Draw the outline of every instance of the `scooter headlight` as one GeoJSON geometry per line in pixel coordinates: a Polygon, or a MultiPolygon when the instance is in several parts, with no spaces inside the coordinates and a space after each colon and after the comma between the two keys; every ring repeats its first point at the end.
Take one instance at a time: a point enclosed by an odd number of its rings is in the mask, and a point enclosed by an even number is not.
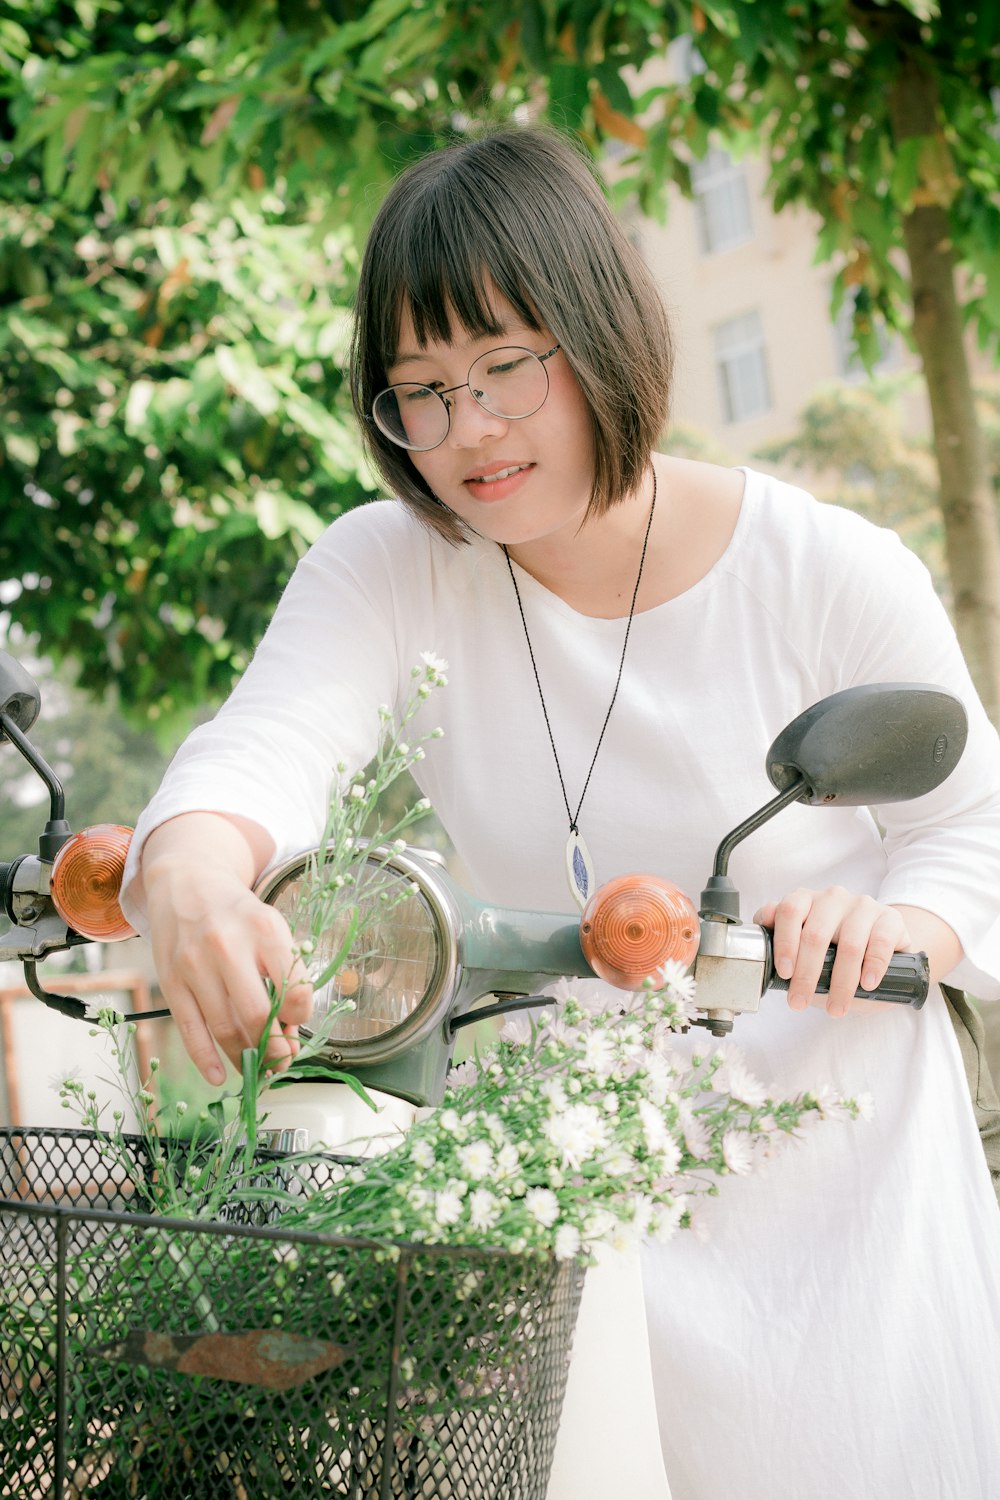
{"type": "MultiPolygon", "coordinates": [[[[324,929],[309,959],[310,974],[323,978],[314,991],[314,1015],[320,1019],[345,1000],[354,1007],[333,1018],[322,1054],[332,1062],[371,1062],[388,1060],[423,1038],[442,1020],[442,998],[453,995],[458,967],[454,921],[448,918],[450,899],[427,861],[409,851],[387,855],[384,850],[373,850],[358,879],[356,903],[340,909],[324,929]]],[[[298,940],[309,934],[308,896],[310,855],[297,856],[269,874],[257,889],[257,895],[285,916],[298,940]]]]}

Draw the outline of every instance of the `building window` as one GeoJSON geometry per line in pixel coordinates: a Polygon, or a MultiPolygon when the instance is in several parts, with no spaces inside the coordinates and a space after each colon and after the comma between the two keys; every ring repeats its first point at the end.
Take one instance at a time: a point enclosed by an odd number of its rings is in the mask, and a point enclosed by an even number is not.
{"type": "Polygon", "coordinates": [[[749,195],[744,169],[723,150],[713,148],[704,159],[693,163],[691,173],[701,250],[706,254],[718,252],[748,241],[753,235],[749,195]]]}
{"type": "Polygon", "coordinates": [[[716,365],[718,372],[725,420],[730,424],[763,414],[772,408],[762,326],[758,313],[753,311],[716,326],[714,336],[716,365]]]}

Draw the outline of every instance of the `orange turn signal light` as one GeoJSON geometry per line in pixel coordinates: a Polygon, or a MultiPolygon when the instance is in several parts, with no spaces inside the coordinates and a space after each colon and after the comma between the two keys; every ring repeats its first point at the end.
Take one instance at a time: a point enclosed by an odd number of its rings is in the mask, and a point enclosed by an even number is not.
{"type": "Polygon", "coordinates": [[[90,940],[112,942],[135,936],[135,931],[123,914],[119,899],[126,857],[132,834],[132,829],[120,825],[100,824],[85,829],[71,836],[54,857],[49,890],[57,910],[69,927],[90,940]]]}
{"type": "Polygon", "coordinates": [[[597,976],[617,987],[629,990],[639,989],[647,978],[655,977],[662,965],[672,958],[689,967],[697,954],[700,938],[700,919],[691,899],[678,887],[659,876],[644,874],[620,876],[599,888],[589,900],[583,912],[580,931],[583,954],[597,976]]]}

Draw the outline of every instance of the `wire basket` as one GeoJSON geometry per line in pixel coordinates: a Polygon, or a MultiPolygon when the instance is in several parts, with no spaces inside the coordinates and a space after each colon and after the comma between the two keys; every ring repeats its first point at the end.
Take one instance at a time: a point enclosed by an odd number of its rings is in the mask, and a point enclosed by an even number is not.
{"type": "MultiPolygon", "coordinates": [[[[351,1500],[545,1500],[583,1276],[574,1265],[495,1252],[361,1241],[242,1223],[167,1219],[134,1212],[132,1175],[109,1165],[89,1131],[0,1129],[0,1497],[25,1500],[85,1494],[99,1500],[262,1500],[273,1495],[351,1500]]],[[[135,1140],[136,1176],[149,1167],[141,1141],[135,1140]]]]}

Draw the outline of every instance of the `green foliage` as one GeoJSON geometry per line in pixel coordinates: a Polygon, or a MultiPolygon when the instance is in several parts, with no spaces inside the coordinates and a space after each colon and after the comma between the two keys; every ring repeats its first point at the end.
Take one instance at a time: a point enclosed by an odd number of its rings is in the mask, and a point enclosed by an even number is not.
{"type": "MultiPolygon", "coordinates": [[[[31,663],[19,649],[16,656],[40,679],[43,695],[42,714],[30,734],[31,742],[63,782],[66,798],[66,814],[73,831],[101,821],[131,826],[154,792],[169,757],[169,747],[160,743],[150,729],[128,722],[111,702],[95,702],[74,686],[65,667],[55,676],[31,663]]],[[[8,743],[0,746],[0,826],[3,834],[0,858],[7,860],[35,851],[48,814],[48,799],[42,782],[8,743]]]]}
{"type": "Polygon", "coordinates": [[[836,385],[819,390],[802,409],[795,432],[788,439],[762,447],[755,457],[799,471],[817,496],[852,508],[879,525],[893,528],[930,568],[939,591],[947,598],[949,589],[933,459],[929,445],[906,429],[902,406],[914,393],[912,376],[902,379],[884,378],[868,386],[836,385]]]}
{"type": "MultiPolygon", "coordinates": [[[[805,404],[792,435],[756,450],[755,458],[796,471],[819,497],[853,509],[879,525],[893,529],[918,554],[931,571],[939,594],[949,603],[953,592],[948,572],[933,453],[928,440],[914,436],[914,402],[920,400],[919,382],[912,376],[881,378],[865,385],[838,384],[821,389],[805,404]]],[[[990,472],[1000,475],[1000,387],[1000,382],[977,390],[977,405],[986,442],[990,472]]]]}
{"type": "Polygon", "coordinates": [[[260,195],[222,210],[200,201],[182,226],[167,226],[155,214],[126,228],[108,212],[88,229],[81,214],[23,203],[0,219],[0,293],[11,309],[0,327],[3,522],[0,534],[0,572],[22,584],[11,609],[23,629],[40,633],[46,647],[82,662],[82,684],[97,694],[114,683],[124,700],[164,719],[219,698],[244,663],[294,563],[331,517],[371,493],[343,386],[344,306],[343,237],[328,226],[289,214],[279,201],[260,195]],[[26,264],[33,271],[30,296],[16,296],[26,264]]]}
{"type": "Polygon", "coordinates": [[[302,8],[311,29],[287,29],[294,7],[179,4],[160,12],[139,3],[60,3],[7,5],[0,18],[0,378],[0,571],[21,589],[8,603],[20,627],[81,664],[80,682],[95,695],[114,685],[125,708],[171,727],[222,696],[246,661],[294,564],[331,518],[372,494],[345,388],[344,359],[357,244],[392,169],[377,148],[378,121],[398,118],[404,106],[383,92],[388,24],[404,10],[398,1],[361,7],[342,25],[302,8]]]}
{"type": "Polygon", "coordinates": [[[1000,83],[1000,14],[995,7],[912,0],[667,0],[512,0],[501,21],[486,0],[179,0],[157,7],[139,0],[9,0],[0,6],[0,568],[22,585],[14,613],[57,654],[75,656],[91,692],[115,684],[133,712],[170,718],[221,696],[245,661],[294,562],[323,523],[372,493],[343,390],[344,331],[361,240],[388,181],[408,161],[476,121],[544,110],[596,151],[609,141],[621,148],[616,198],[636,194],[644,211],[661,215],[669,185],[689,190],[691,166],[717,138],[738,151],[755,142],[769,157],[773,203],[808,205],[823,221],[817,254],[837,263],[837,298],[851,297],[859,349],[873,360],[880,323],[907,328],[912,297],[899,269],[902,219],[916,204],[942,204],[965,279],[966,311],[985,347],[994,347],[1000,323],[1000,283],[988,274],[1000,234],[995,96],[1000,83]],[[894,88],[907,67],[930,79],[938,101],[922,124],[890,117],[894,88]],[[689,44],[689,76],[669,76],[661,59],[679,37],[689,44]]]}
{"type": "MultiPolygon", "coordinates": [[[[777,3],[729,0],[712,5],[666,5],[660,38],[690,38],[691,82],[675,80],[650,87],[642,101],[649,140],[632,157],[632,183],[646,204],[660,193],[665,159],[675,152],[686,160],[703,155],[714,130],[732,147],[751,139],[767,155],[772,205],[803,204],[819,216],[822,226],[816,257],[837,262],[836,303],[853,296],[857,345],[870,367],[878,360],[878,324],[908,330],[911,296],[899,263],[903,219],[917,204],[938,203],[947,208],[957,260],[969,275],[966,309],[984,347],[995,347],[1000,327],[1000,300],[991,267],[1000,238],[1000,170],[995,92],[1000,83],[1000,12],[994,7],[873,0],[781,0],[777,3]],[[913,66],[933,83],[939,102],[920,133],[908,135],[892,113],[892,94],[905,68],[913,66]]],[[[656,55],[652,41],[641,58],[656,55]]]]}

